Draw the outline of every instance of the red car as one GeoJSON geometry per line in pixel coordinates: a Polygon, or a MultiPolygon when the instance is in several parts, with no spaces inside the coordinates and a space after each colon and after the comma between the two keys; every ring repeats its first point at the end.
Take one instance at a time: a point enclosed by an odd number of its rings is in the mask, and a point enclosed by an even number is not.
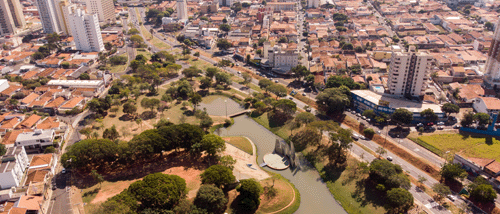
{"type": "Polygon", "coordinates": [[[427,122],[427,126],[433,126],[435,124],[433,122],[429,122],[428,124],[427,122]]]}

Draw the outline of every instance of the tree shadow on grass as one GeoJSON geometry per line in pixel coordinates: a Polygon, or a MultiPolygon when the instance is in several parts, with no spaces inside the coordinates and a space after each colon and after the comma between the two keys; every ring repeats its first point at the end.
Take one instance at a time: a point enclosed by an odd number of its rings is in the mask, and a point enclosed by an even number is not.
{"type": "Polygon", "coordinates": [[[134,119],[134,116],[127,114],[125,114],[118,118],[120,121],[130,121],[134,119]]]}
{"type": "Polygon", "coordinates": [[[244,198],[240,196],[242,195],[238,195],[229,206],[231,207],[232,211],[231,213],[234,214],[252,214],[256,212],[256,210],[247,210],[245,209],[241,206],[240,205],[243,199],[244,198]]]}

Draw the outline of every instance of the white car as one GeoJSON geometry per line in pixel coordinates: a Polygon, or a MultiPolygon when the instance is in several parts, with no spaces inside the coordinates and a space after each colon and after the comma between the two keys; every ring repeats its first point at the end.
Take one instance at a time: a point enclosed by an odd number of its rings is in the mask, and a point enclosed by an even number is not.
{"type": "Polygon", "coordinates": [[[453,195],[447,195],[447,198],[451,200],[452,201],[458,200],[457,199],[457,197],[453,195]]]}
{"type": "Polygon", "coordinates": [[[391,156],[387,156],[387,160],[390,161],[394,160],[393,159],[391,156]]]}
{"type": "Polygon", "coordinates": [[[67,172],[65,168],[63,168],[61,172],[63,174],[65,174],[67,172]]]}

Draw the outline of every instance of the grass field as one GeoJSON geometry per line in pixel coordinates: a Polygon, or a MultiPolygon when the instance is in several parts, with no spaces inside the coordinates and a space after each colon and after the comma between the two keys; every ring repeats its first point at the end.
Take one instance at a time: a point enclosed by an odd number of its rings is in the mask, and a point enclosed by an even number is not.
{"type": "Polygon", "coordinates": [[[248,153],[251,155],[253,155],[253,148],[250,142],[247,138],[243,137],[235,136],[233,137],[224,137],[224,140],[228,143],[248,153]]]}
{"type": "Polygon", "coordinates": [[[163,50],[170,49],[171,47],[171,46],[157,38],[158,37],[152,37],[151,33],[142,25],[141,26],[141,30],[142,34],[145,38],[144,39],[148,40],[152,45],[158,48],[163,50]]]}
{"type": "Polygon", "coordinates": [[[449,151],[452,153],[459,153],[464,155],[468,157],[472,157],[494,159],[500,162],[500,141],[492,137],[483,137],[471,136],[459,134],[439,134],[435,135],[421,136],[416,139],[434,147],[443,153],[444,152],[449,151]]]}
{"type": "Polygon", "coordinates": [[[150,60],[152,55],[151,52],[150,52],[145,49],[136,49],[136,55],[142,54],[144,56],[149,60],[150,60]]]}
{"type": "Polygon", "coordinates": [[[348,166],[344,169],[332,169],[325,167],[320,163],[316,163],[315,166],[326,183],[328,188],[335,198],[349,214],[360,214],[364,213],[377,214],[382,214],[387,212],[382,206],[384,203],[384,197],[379,195],[379,193],[372,190],[376,188],[367,187],[367,182],[364,180],[369,176],[360,173],[355,170],[359,161],[358,161],[352,157],[348,159],[348,166]]]}
{"type": "MultiPolygon", "coordinates": [[[[116,73],[123,72],[127,67],[129,62],[125,63],[127,64],[121,65],[111,66],[110,68],[110,72],[112,73],[116,73]]],[[[119,56],[124,56],[128,58],[128,54],[126,53],[124,53],[119,56]]]]}
{"type": "MultiPolygon", "coordinates": [[[[289,123],[285,123],[284,125],[276,124],[272,121],[270,121],[268,117],[268,113],[267,112],[259,116],[252,115],[252,118],[258,123],[266,128],[286,141],[288,141],[291,134],[292,134],[291,129],[290,130],[291,124],[289,123]]],[[[294,129],[292,133],[296,133],[300,131],[300,129],[294,129]]]]}

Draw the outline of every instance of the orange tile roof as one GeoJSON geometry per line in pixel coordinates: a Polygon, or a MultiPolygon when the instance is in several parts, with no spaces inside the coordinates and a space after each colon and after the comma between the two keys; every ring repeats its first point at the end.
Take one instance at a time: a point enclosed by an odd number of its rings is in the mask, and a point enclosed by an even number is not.
{"type": "Polygon", "coordinates": [[[7,132],[3,138],[2,139],[2,144],[8,145],[13,144],[14,144],[17,137],[20,133],[23,133],[23,130],[12,130],[14,131],[7,132]]]}
{"type": "Polygon", "coordinates": [[[35,76],[38,72],[38,70],[32,70],[27,72],[21,77],[26,80],[27,79],[29,79],[35,76]]]}
{"type": "Polygon", "coordinates": [[[50,76],[50,74],[54,72],[56,70],[53,68],[46,68],[46,69],[39,73],[37,76],[41,77],[45,77],[50,76]]]}
{"type": "Polygon", "coordinates": [[[25,103],[28,104],[32,102],[37,98],[40,96],[41,95],[39,95],[35,93],[32,93],[30,94],[23,99],[22,98],[21,103],[25,103]]]}
{"type": "Polygon", "coordinates": [[[22,88],[22,86],[15,85],[11,85],[10,87],[1,92],[2,95],[9,96],[14,92],[17,90],[22,88]]]}
{"type": "Polygon", "coordinates": [[[39,154],[41,155],[37,155],[33,156],[33,157],[30,163],[30,167],[40,166],[45,165],[49,165],[51,164],[53,155],[51,154],[39,154]]]}
{"type": "Polygon", "coordinates": [[[56,118],[52,117],[49,117],[40,123],[36,125],[36,129],[47,129],[58,128],[60,126],[60,122],[58,122],[56,118]]]}
{"type": "Polygon", "coordinates": [[[21,197],[18,202],[18,206],[16,207],[25,208],[29,210],[40,210],[40,205],[43,200],[43,197],[41,196],[33,196],[27,195],[29,196],[21,196],[21,197]]]}
{"type": "Polygon", "coordinates": [[[83,100],[84,100],[84,97],[78,96],[80,97],[75,97],[65,103],[64,105],[60,106],[60,108],[64,108],[71,109],[73,108],[83,100]]]}
{"type": "Polygon", "coordinates": [[[52,78],[57,79],[61,77],[67,70],[65,69],[58,69],[52,76],[52,78]]]}
{"type": "Polygon", "coordinates": [[[25,214],[27,213],[27,209],[26,208],[12,207],[8,213],[9,214],[25,214]]]}
{"type": "Polygon", "coordinates": [[[46,105],[44,106],[47,108],[59,108],[57,107],[61,106],[62,102],[63,104],[65,100],[63,97],[58,97],[46,105]]]}
{"type": "Polygon", "coordinates": [[[41,118],[42,117],[35,114],[33,114],[27,118],[23,121],[22,120],[21,126],[24,128],[30,128],[34,126],[41,118]]]}
{"type": "Polygon", "coordinates": [[[7,112],[1,115],[0,116],[0,122],[2,122],[5,118],[7,116],[11,114],[11,112],[7,112]]]}
{"type": "Polygon", "coordinates": [[[46,174],[50,173],[49,172],[48,170],[30,170],[27,175],[26,182],[25,180],[25,185],[32,183],[44,182],[46,174]]]}
{"type": "Polygon", "coordinates": [[[499,99],[495,97],[482,97],[478,98],[483,100],[485,104],[487,109],[490,110],[500,110],[500,99],[499,99]]]}
{"type": "Polygon", "coordinates": [[[495,161],[491,163],[486,166],[485,168],[493,172],[494,173],[496,173],[500,172],[500,163],[495,161]]]}
{"type": "Polygon", "coordinates": [[[13,118],[1,124],[0,128],[10,129],[14,129],[19,124],[19,120],[16,116],[16,118],[13,118]]]}

